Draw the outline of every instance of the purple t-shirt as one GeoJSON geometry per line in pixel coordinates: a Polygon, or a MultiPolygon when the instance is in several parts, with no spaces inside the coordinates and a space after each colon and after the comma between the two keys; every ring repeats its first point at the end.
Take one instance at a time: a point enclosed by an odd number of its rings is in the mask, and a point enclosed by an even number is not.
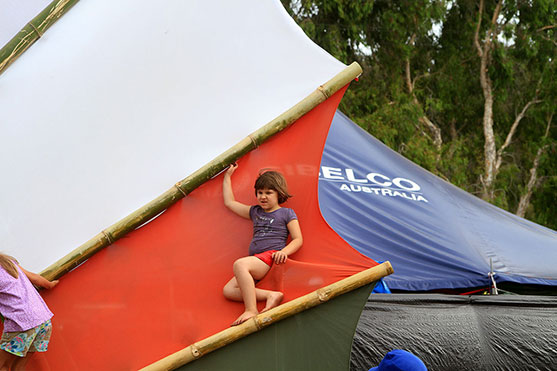
{"type": "Polygon", "coordinates": [[[0,266],[0,313],[5,317],[4,326],[4,332],[22,332],[33,328],[49,320],[53,315],[37,291],[23,271],[17,266],[20,275],[17,279],[13,277],[0,266]]]}
{"type": "Polygon", "coordinates": [[[249,255],[253,255],[261,253],[265,251],[274,250],[281,250],[285,247],[289,233],[287,226],[289,222],[297,218],[295,212],[289,208],[280,208],[272,212],[266,213],[261,206],[257,205],[250,208],[250,217],[253,222],[253,237],[249,247],[249,255]]]}

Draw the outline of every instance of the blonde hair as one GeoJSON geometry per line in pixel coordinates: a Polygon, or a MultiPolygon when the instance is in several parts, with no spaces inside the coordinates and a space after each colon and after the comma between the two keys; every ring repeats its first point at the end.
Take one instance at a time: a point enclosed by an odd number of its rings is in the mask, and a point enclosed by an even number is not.
{"type": "Polygon", "coordinates": [[[287,184],[285,179],[283,175],[276,171],[267,171],[266,172],[264,168],[260,173],[256,181],[254,186],[256,196],[258,190],[263,189],[270,189],[275,190],[278,194],[278,203],[281,204],[285,202],[289,198],[293,196],[289,194],[287,184]]]}
{"type": "Polygon", "coordinates": [[[1,253],[0,254],[0,266],[8,273],[13,277],[17,279],[19,276],[19,272],[16,265],[18,263],[16,259],[8,255],[1,253]]]}

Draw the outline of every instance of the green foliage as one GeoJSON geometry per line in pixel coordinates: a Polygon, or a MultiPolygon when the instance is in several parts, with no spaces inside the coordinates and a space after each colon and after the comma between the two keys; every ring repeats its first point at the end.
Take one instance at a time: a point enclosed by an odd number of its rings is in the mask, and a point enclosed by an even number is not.
{"type": "MultiPolygon", "coordinates": [[[[282,0],[285,7],[310,38],[347,65],[356,59],[365,70],[358,83],[352,83],[339,108],[363,128],[390,147],[416,163],[471,193],[478,195],[481,189],[480,176],[484,171],[484,141],[482,121],[484,113],[484,99],[479,78],[480,60],[473,40],[478,22],[479,1],[457,0],[375,0],[282,0]],[[428,131],[419,121],[425,115],[441,129],[443,143],[440,149],[436,148],[428,131]],[[413,94],[409,90],[406,69],[409,65],[413,94]]],[[[548,136],[544,137],[548,121],[557,106],[557,66],[553,61],[557,53],[557,4],[551,0],[527,1],[505,1],[496,25],[488,71],[494,94],[493,116],[497,147],[501,146],[517,116],[528,102],[538,100],[526,112],[510,145],[503,154],[503,161],[494,185],[495,195],[493,203],[512,212],[516,211],[521,196],[525,191],[534,159],[540,147],[546,148],[538,169],[539,178],[525,217],[557,230],[557,210],[555,199],[557,192],[557,124],[553,123],[548,136]]],[[[479,36],[482,43],[490,24],[496,2],[486,1],[479,36]]]]}

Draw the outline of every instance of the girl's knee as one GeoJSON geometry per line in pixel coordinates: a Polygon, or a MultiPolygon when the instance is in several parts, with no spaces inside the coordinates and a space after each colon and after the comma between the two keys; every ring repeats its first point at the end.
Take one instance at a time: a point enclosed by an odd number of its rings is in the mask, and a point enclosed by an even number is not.
{"type": "Polygon", "coordinates": [[[247,270],[248,268],[248,260],[247,262],[246,258],[240,258],[233,263],[233,271],[235,272],[238,270],[247,270]]]}
{"type": "Polygon", "coordinates": [[[222,293],[223,291],[223,295],[226,299],[236,301],[241,300],[241,293],[239,288],[234,278],[228,282],[223,288],[222,293]]]}
{"type": "Polygon", "coordinates": [[[232,290],[236,288],[238,288],[237,282],[235,278],[236,277],[233,277],[225,284],[223,288],[223,292],[232,290]]]}

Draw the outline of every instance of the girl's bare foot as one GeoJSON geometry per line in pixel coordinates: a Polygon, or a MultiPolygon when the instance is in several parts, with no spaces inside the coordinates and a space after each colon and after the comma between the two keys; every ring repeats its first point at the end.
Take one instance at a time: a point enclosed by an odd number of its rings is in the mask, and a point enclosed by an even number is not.
{"type": "Polygon", "coordinates": [[[264,312],[278,306],[282,301],[284,296],[282,292],[274,292],[270,294],[269,295],[267,299],[265,308],[260,312],[264,312]]]}
{"type": "Polygon", "coordinates": [[[231,325],[231,326],[235,326],[239,325],[244,322],[257,315],[259,313],[256,311],[250,311],[246,310],[243,314],[238,317],[231,325]]]}

